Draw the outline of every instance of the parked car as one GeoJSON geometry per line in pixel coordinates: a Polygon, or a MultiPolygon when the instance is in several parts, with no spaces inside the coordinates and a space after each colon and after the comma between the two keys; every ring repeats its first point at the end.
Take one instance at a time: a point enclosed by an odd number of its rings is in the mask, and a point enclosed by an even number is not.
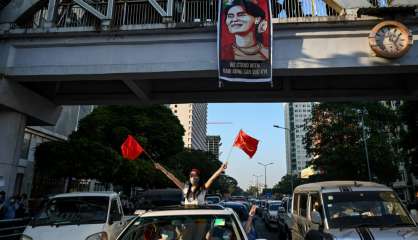
{"type": "Polygon", "coordinates": [[[87,240],[105,239],[114,240],[125,226],[127,221],[124,215],[120,199],[118,194],[113,192],[85,192],[81,193],[74,193],[60,194],[50,198],[45,207],[41,212],[26,228],[20,240],[72,240],[76,239],[87,240]]]}
{"type": "Polygon", "coordinates": [[[291,231],[293,224],[292,215],[291,210],[292,198],[286,197],[282,199],[282,203],[279,207],[278,212],[277,224],[278,228],[278,236],[280,240],[291,240],[291,231]]]}
{"type": "Polygon", "coordinates": [[[278,213],[278,209],[281,204],[281,201],[268,201],[265,208],[264,213],[264,219],[267,229],[276,228],[277,228],[277,221],[278,213]]]}
{"type": "Polygon", "coordinates": [[[249,210],[246,205],[243,204],[238,202],[222,202],[220,205],[226,208],[230,208],[230,209],[234,210],[239,217],[240,221],[243,222],[247,221],[249,214],[249,210]]]}
{"type": "Polygon", "coordinates": [[[343,181],[333,181],[331,182],[323,182],[301,185],[294,190],[292,208],[292,219],[296,222],[292,227],[292,239],[296,240],[307,239],[305,240],[318,239],[357,239],[361,240],[368,239],[388,239],[395,240],[418,239],[418,230],[416,224],[391,188],[380,184],[369,182],[343,181]]]}
{"type": "Polygon", "coordinates": [[[151,210],[135,218],[122,232],[116,240],[131,240],[154,239],[164,239],[168,240],[181,239],[237,239],[247,240],[247,237],[236,213],[231,209],[218,206],[213,206],[190,208],[182,206],[168,208],[151,210]]]}

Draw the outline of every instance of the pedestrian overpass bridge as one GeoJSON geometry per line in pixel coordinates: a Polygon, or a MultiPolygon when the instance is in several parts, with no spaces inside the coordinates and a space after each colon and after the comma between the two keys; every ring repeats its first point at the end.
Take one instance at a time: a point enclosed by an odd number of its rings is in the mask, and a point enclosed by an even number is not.
{"type": "Polygon", "coordinates": [[[98,1],[76,0],[23,1],[13,0],[0,11],[0,19],[2,31],[0,47],[0,72],[2,76],[0,91],[7,93],[0,97],[0,105],[25,114],[32,120],[53,124],[59,105],[98,104],[129,104],[203,102],[261,102],[284,101],[313,101],[369,99],[418,98],[418,44],[413,45],[405,56],[397,59],[388,59],[377,57],[370,48],[368,38],[372,28],[384,19],[396,19],[405,24],[411,31],[413,40],[418,40],[418,21],[416,4],[405,1],[394,1],[401,5],[390,7],[379,1],[357,0],[353,1],[287,0],[273,1],[272,8],[274,27],[273,52],[273,84],[226,84],[220,89],[217,77],[217,41],[216,37],[217,1],[207,0],[166,0],[158,2],[154,0],[116,0],[98,1]]]}
{"type": "Polygon", "coordinates": [[[5,180],[12,190],[25,125],[54,124],[60,115],[61,105],[178,103],[197,102],[265,102],[288,101],[329,101],[399,99],[418,99],[418,44],[413,45],[402,58],[388,59],[377,57],[369,45],[369,35],[373,27],[384,19],[395,19],[406,25],[411,32],[410,39],[418,41],[417,0],[388,1],[397,6],[391,6],[380,0],[272,0],[272,13],[274,17],[273,62],[273,84],[248,84],[226,83],[220,89],[217,76],[217,41],[216,36],[217,0],[96,0],[7,0],[0,3],[0,165],[0,176],[11,176],[5,180]]]}

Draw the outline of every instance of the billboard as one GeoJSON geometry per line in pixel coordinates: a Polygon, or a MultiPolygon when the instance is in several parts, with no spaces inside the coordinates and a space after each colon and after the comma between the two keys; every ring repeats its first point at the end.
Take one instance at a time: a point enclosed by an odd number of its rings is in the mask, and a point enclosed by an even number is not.
{"type": "Polygon", "coordinates": [[[240,82],[268,82],[272,81],[272,29],[270,0],[219,0],[218,31],[218,68],[220,80],[240,82]]]}

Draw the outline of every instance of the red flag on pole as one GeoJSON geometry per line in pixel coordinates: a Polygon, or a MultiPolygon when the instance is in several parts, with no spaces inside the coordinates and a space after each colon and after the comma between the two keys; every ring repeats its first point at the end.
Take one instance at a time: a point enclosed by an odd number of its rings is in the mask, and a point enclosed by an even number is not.
{"type": "Polygon", "coordinates": [[[236,147],[240,148],[242,150],[251,158],[253,157],[257,150],[258,145],[259,141],[256,139],[252,137],[247,134],[242,130],[240,130],[240,131],[236,138],[233,146],[236,147]]]}
{"type": "Polygon", "coordinates": [[[121,146],[122,155],[125,159],[132,160],[136,160],[144,151],[144,149],[142,147],[136,140],[133,136],[129,135],[128,136],[127,138],[121,146]]]}

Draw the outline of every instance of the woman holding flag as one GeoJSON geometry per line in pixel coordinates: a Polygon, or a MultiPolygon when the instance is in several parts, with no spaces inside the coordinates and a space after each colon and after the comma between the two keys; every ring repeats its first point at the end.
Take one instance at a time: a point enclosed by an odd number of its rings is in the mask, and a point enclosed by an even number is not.
{"type": "Polygon", "coordinates": [[[185,183],[182,182],[160,164],[158,163],[154,163],[155,168],[159,170],[163,173],[179,188],[183,191],[184,197],[184,205],[203,205],[205,202],[205,196],[207,191],[213,183],[222,173],[227,167],[227,163],[223,163],[219,169],[208,179],[204,184],[200,177],[200,171],[197,169],[192,169],[189,176],[189,180],[185,183]]]}

